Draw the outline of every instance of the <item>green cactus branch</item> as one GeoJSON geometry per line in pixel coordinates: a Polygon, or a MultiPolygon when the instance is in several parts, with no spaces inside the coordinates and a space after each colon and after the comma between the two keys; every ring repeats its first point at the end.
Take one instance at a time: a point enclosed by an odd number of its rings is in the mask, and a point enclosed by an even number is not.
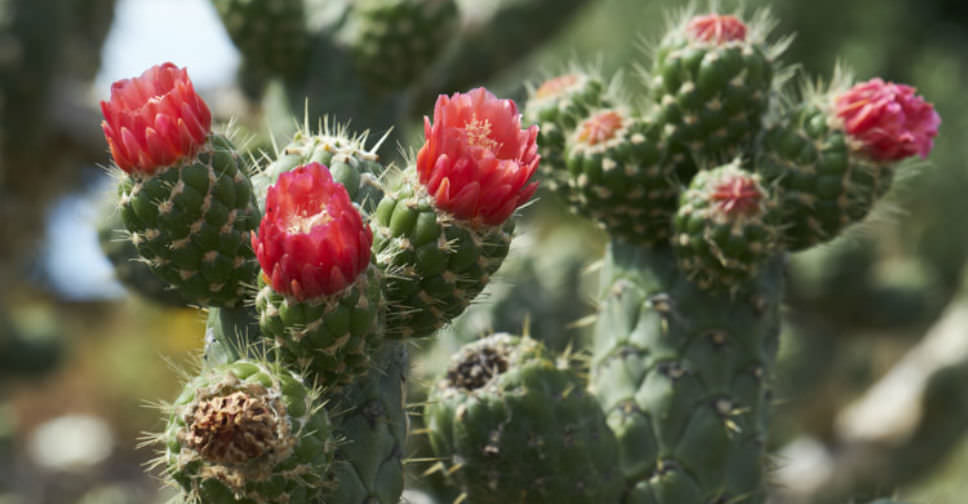
{"type": "Polygon", "coordinates": [[[770,408],[769,384],[778,342],[780,294],[782,290],[781,258],[774,258],[756,280],[733,295],[702,292],[677,269],[670,250],[648,250],[613,241],[602,271],[602,297],[595,333],[595,343],[590,386],[600,400],[620,444],[620,463],[627,481],[626,502],[671,503],[726,501],[763,502],[761,469],[770,408]]]}

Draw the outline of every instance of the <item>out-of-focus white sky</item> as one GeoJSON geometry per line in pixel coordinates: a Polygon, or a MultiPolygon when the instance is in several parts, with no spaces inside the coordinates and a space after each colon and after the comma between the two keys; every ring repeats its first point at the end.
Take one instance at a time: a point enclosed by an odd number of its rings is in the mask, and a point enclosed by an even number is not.
{"type": "Polygon", "coordinates": [[[97,78],[96,87],[99,97],[108,96],[111,82],[120,79],[140,75],[146,68],[168,60],[187,69],[196,87],[203,89],[225,84],[233,80],[239,61],[239,56],[220,23],[210,0],[118,0],[114,22],[103,49],[102,68],[97,78]]]}
{"type": "MultiPolygon", "coordinates": [[[[151,66],[168,61],[187,68],[196,88],[201,91],[230,83],[234,78],[240,58],[224,30],[209,0],[118,0],[114,22],[103,49],[101,69],[96,79],[94,92],[98,99],[106,99],[110,93],[110,84],[116,80],[137,76],[151,66]]],[[[113,268],[104,256],[98,244],[95,226],[98,200],[103,193],[112,189],[115,182],[105,175],[102,186],[91,190],[91,194],[68,195],[50,209],[42,266],[53,287],[66,297],[81,299],[118,297],[124,294],[124,289],[113,279],[113,268]]]]}

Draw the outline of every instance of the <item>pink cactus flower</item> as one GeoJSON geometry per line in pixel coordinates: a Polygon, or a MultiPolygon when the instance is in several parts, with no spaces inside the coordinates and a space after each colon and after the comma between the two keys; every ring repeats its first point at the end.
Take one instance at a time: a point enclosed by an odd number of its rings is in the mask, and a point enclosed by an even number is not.
{"type": "Polygon", "coordinates": [[[193,157],[205,142],[211,127],[211,114],[207,106],[195,91],[186,71],[169,62],[149,68],[140,77],[118,81],[112,84],[110,101],[100,103],[104,119],[101,125],[114,160],[121,169],[128,173],[151,175],[161,168],[183,159],[193,157]]]}
{"type": "Polygon", "coordinates": [[[339,293],[357,278],[369,265],[372,233],[351,201],[345,188],[334,180],[326,167],[318,163],[311,163],[280,175],[278,181],[268,189],[265,213],[257,233],[252,234],[251,243],[263,272],[265,281],[277,292],[302,300],[306,300],[339,293]]]}
{"type": "Polygon", "coordinates": [[[728,42],[746,40],[747,26],[735,16],[727,15],[710,14],[696,17],[689,20],[686,26],[686,33],[694,40],[715,44],[724,44],[728,42]]]}
{"type": "Polygon", "coordinates": [[[538,99],[561,95],[562,93],[578,83],[582,79],[578,74],[565,74],[545,81],[536,91],[534,97],[538,99]]]}
{"type": "Polygon", "coordinates": [[[858,84],[835,98],[835,112],[837,117],[842,120],[847,134],[862,145],[867,155],[878,161],[896,161],[916,154],[926,158],[933,146],[933,139],[937,134],[941,119],[931,104],[915,94],[914,87],[886,82],[878,77],[867,82],[858,84]]]}
{"type": "Polygon", "coordinates": [[[718,206],[721,211],[727,215],[736,215],[753,216],[759,212],[761,203],[765,196],[754,178],[731,173],[722,179],[714,186],[711,198],[718,206]]]}
{"type": "Polygon", "coordinates": [[[609,111],[602,112],[588,119],[579,126],[577,140],[591,146],[606,142],[614,138],[617,133],[623,126],[624,121],[622,115],[615,111],[609,111]]]}
{"type": "Polygon", "coordinates": [[[433,123],[425,117],[425,143],[418,153],[416,164],[419,180],[435,198],[437,206],[461,219],[493,226],[505,222],[516,208],[527,201],[537,189],[537,182],[527,183],[536,170],[540,158],[537,154],[536,139],[539,127],[533,126],[525,130],[521,130],[521,119],[514,101],[498,99],[484,88],[477,88],[465,94],[456,93],[452,96],[441,95],[436,102],[433,123]]]}

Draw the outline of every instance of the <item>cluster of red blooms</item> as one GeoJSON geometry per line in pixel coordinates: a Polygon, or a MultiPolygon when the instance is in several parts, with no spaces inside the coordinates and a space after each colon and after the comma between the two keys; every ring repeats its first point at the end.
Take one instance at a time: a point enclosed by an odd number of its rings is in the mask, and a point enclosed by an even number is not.
{"type": "MultiPolygon", "coordinates": [[[[426,140],[417,157],[417,170],[420,182],[434,198],[439,208],[474,225],[499,225],[534,194],[538,183],[530,181],[539,160],[536,143],[537,126],[523,130],[515,102],[500,99],[482,88],[437,99],[433,123],[425,119],[426,140]]],[[[267,282],[277,291],[303,300],[339,293],[369,266],[372,234],[342,186],[334,181],[326,167],[316,163],[282,174],[275,185],[268,189],[265,215],[251,241],[267,282]]],[[[104,116],[102,126],[114,160],[126,172],[149,176],[166,167],[194,157],[204,147],[211,128],[211,113],[194,89],[186,70],[167,63],[149,69],[139,77],[115,82],[109,102],[101,102],[104,116]]]]}
{"type": "MultiPolygon", "coordinates": [[[[468,92],[438,97],[432,120],[425,118],[425,142],[418,153],[416,163],[418,178],[439,208],[472,225],[498,226],[534,194],[538,183],[530,181],[539,161],[536,143],[538,126],[522,129],[520,115],[513,101],[499,99],[482,87],[468,92]]],[[[269,189],[265,215],[251,243],[268,282],[278,291],[303,299],[338,293],[369,266],[372,234],[342,186],[334,182],[326,167],[314,163],[285,174],[269,189]]],[[[121,80],[112,85],[110,101],[101,103],[104,119],[102,127],[114,160],[124,172],[149,176],[166,167],[193,157],[204,147],[211,129],[211,112],[195,91],[186,70],[167,63],[153,67],[137,78],[121,80]]],[[[940,123],[939,114],[910,87],[875,79],[858,85],[834,99],[835,112],[847,132],[876,161],[894,161],[917,154],[923,157],[930,151],[940,123]]],[[[696,17],[687,24],[687,33],[699,40],[719,43],[745,39],[747,27],[734,16],[713,15],[696,17]]],[[[731,186],[724,193],[748,192],[731,186]]]]}

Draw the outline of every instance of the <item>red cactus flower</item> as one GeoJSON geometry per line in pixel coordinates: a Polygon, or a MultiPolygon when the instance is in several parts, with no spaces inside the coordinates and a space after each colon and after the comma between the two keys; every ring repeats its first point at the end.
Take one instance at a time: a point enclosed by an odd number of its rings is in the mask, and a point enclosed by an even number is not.
{"type": "Polygon", "coordinates": [[[338,293],[357,278],[369,265],[372,233],[351,201],[345,188],[334,180],[326,167],[318,163],[311,163],[280,175],[278,181],[268,189],[265,214],[260,224],[258,234],[252,233],[251,242],[267,283],[276,291],[300,300],[305,300],[338,293]]]}
{"type": "Polygon", "coordinates": [[[921,97],[916,95],[913,87],[886,82],[878,77],[867,82],[858,84],[835,98],[835,110],[837,117],[843,120],[846,133],[863,145],[867,154],[877,161],[895,161],[917,154],[924,158],[930,152],[941,121],[933,106],[921,97]]]}
{"type": "Polygon", "coordinates": [[[612,139],[623,126],[624,121],[622,115],[618,112],[613,110],[609,110],[600,113],[588,119],[579,127],[578,140],[589,145],[596,145],[612,139]]]}
{"type": "Polygon", "coordinates": [[[745,41],[747,33],[747,26],[735,16],[727,15],[709,14],[711,15],[698,16],[690,19],[686,26],[686,32],[694,40],[716,44],[723,44],[733,41],[745,41]]]}
{"type": "Polygon", "coordinates": [[[738,215],[751,216],[759,212],[761,202],[765,196],[754,178],[734,173],[730,173],[718,182],[713,188],[711,199],[715,201],[721,211],[728,215],[738,215]]]}
{"type": "Polygon", "coordinates": [[[211,127],[211,113],[202,99],[197,95],[185,69],[181,69],[170,62],[150,68],[139,77],[121,80],[112,84],[110,102],[100,102],[104,119],[101,124],[112,155],[118,166],[129,174],[133,172],[150,175],[162,167],[170,165],[182,159],[193,157],[205,142],[211,127]]]}
{"type": "Polygon", "coordinates": [[[434,197],[439,208],[448,211],[458,218],[497,226],[505,221],[517,207],[527,201],[537,189],[537,182],[528,184],[539,162],[536,143],[538,127],[532,126],[526,130],[521,130],[521,118],[513,101],[499,99],[484,88],[477,88],[465,94],[457,93],[450,97],[441,94],[436,103],[433,123],[425,117],[425,143],[419,151],[416,163],[420,181],[434,197]]]}
{"type": "Polygon", "coordinates": [[[581,78],[578,74],[565,74],[545,81],[536,91],[534,97],[539,99],[563,94],[568,89],[580,82],[581,78]]]}

